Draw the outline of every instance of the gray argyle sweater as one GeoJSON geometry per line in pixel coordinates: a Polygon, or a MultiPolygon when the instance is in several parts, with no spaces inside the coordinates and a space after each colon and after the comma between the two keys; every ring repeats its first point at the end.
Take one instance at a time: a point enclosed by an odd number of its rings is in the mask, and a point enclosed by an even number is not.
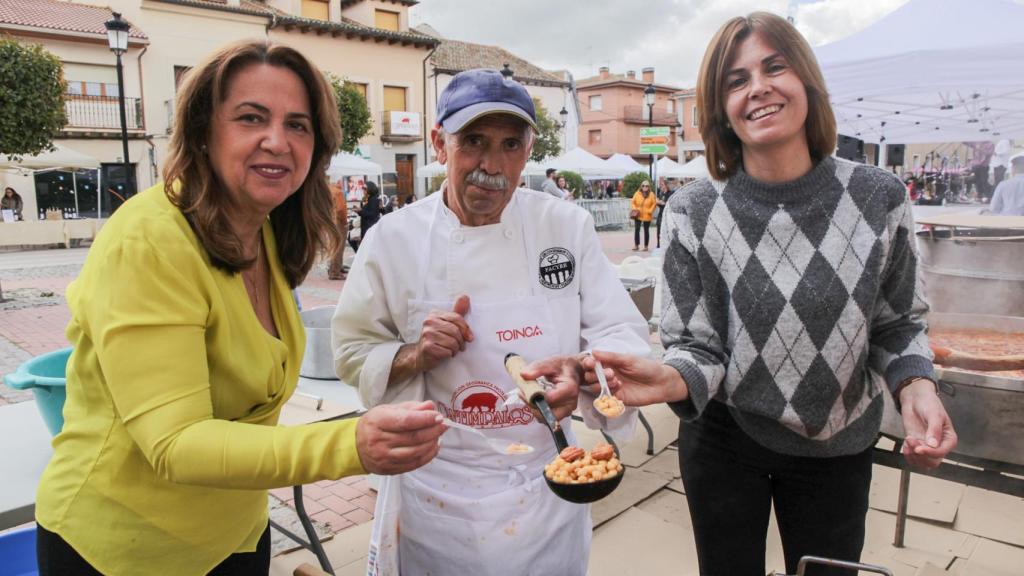
{"type": "Polygon", "coordinates": [[[801,456],[828,457],[860,452],[875,442],[882,415],[884,385],[893,390],[911,376],[933,377],[924,319],[928,309],[918,277],[911,207],[901,181],[881,169],[827,157],[799,180],[772,185],[756,181],[741,170],[726,181],[698,180],[671,198],[666,216],[661,338],[666,350],[664,362],[679,371],[689,387],[690,398],[670,406],[684,419],[698,418],[711,399],[726,403],[741,428],[761,445],[778,452],[801,456]]]}

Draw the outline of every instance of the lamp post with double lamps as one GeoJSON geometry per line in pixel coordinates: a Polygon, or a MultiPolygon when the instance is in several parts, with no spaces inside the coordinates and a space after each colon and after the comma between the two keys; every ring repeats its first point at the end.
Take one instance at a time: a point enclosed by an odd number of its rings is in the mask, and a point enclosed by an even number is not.
{"type": "MultiPolygon", "coordinates": [[[[648,127],[653,127],[653,109],[655,102],[656,92],[653,84],[648,84],[643,93],[644,102],[648,109],[648,127]]],[[[653,182],[654,154],[649,154],[649,177],[652,181],[652,186],[654,186],[653,182]]]]}
{"type": "Polygon", "coordinates": [[[126,109],[124,93],[124,86],[123,69],[121,56],[127,51],[130,27],[129,23],[121,18],[121,14],[117,12],[112,12],[113,18],[104,23],[107,32],[109,47],[116,57],[116,68],[118,84],[118,94],[123,152],[123,165],[126,189],[130,188],[130,183],[134,180],[131,176],[128,149],[126,109]]]}

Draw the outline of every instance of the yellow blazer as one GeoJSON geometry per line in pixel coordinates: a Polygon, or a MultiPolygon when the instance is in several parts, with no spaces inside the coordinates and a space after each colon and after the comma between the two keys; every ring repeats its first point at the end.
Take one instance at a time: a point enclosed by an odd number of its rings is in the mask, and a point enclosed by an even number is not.
{"type": "Polygon", "coordinates": [[[253,551],[267,523],[267,489],[364,473],[355,448],[355,420],[291,427],[276,427],[279,411],[296,387],[305,338],[298,311],[281,267],[269,221],[263,229],[271,275],[271,307],[280,340],[267,333],[254,314],[241,276],[215,269],[179,210],[168,201],[160,183],[125,203],[106,224],[92,246],[80,276],[66,290],[72,316],[66,334],[74,349],[67,368],[67,395],[64,430],[54,439],[54,455],[44,473],[38,489],[36,513],[38,524],[62,536],[95,568],[108,575],[168,574],[181,575],[204,574],[234,552],[253,551]]]}
{"type": "Polygon", "coordinates": [[[657,202],[656,195],[652,190],[645,200],[642,193],[638,188],[633,196],[631,202],[631,210],[638,210],[639,213],[638,220],[648,222],[652,221],[657,202]]]}

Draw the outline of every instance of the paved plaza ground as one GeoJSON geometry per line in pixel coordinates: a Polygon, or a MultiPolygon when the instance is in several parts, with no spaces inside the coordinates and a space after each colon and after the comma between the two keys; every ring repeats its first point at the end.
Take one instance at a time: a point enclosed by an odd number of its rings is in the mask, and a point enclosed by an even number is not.
{"type": "MultiPolygon", "coordinates": [[[[1013,497],[913,474],[906,548],[892,547],[897,470],[875,465],[864,560],[889,567],[898,576],[957,574],[964,576],[1020,576],[1024,564],[1024,499],[1013,497]]],[[[693,536],[673,446],[678,419],[663,405],[643,409],[654,430],[654,454],[646,454],[647,436],[639,431],[633,442],[622,447],[628,473],[618,491],[593,507],[595,534],[589,571],[590,575],[667,574],[697,574],[693,536]]],[[[87,254],[87,248],[0,253],[0,285],[9,301],[0,304],[0,374],[6,374],[33,356],[69,345],[63,334],[70,315],[63,298],[67,285],[76,277],[87,254]]],[[[338,574],[365,574],[365,557],[376,495],[363,476],[304,486],[304,505],[326,538],[325,549],[338,574]]],[[[344,282],[327,280],[325,265],[318,265],[297,291],[305,308],[335,304],[344,282]]],[[[606,256],[617,264],[632,253],[632,231],[600,232],[599,236],[606,256]]],[[[301,562],[316,562],[307,551],[276,555],[270,573],[284,576],[301,562]]],[[[768,569],[782,570],[780,544],[773,524],[769,531],[768,569]]],[[[32,395],[0,386],[0,404],[30,401],[32,395]]],[[[293,500],[291,488],[273,490],[272,505],[286,512],[293,500]]],[[[288,549],[287,540],[277,537],[276,550],[288,549]]],[[[589,431],[581,432],[581,444],[586,444],[589,431]]]]}

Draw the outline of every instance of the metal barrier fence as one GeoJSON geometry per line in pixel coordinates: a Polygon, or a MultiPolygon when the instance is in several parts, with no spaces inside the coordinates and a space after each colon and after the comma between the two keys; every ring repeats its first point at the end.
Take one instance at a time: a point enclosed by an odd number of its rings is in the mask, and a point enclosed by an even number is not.
{"type": "Polygon", "coordinates": [[[575,201],[577,205],[587,210],[593,216],[596,230],[621,229],[628,226],[631,199],[625,198],[613,198],[611,199],[579,199],[575,201]]]}

